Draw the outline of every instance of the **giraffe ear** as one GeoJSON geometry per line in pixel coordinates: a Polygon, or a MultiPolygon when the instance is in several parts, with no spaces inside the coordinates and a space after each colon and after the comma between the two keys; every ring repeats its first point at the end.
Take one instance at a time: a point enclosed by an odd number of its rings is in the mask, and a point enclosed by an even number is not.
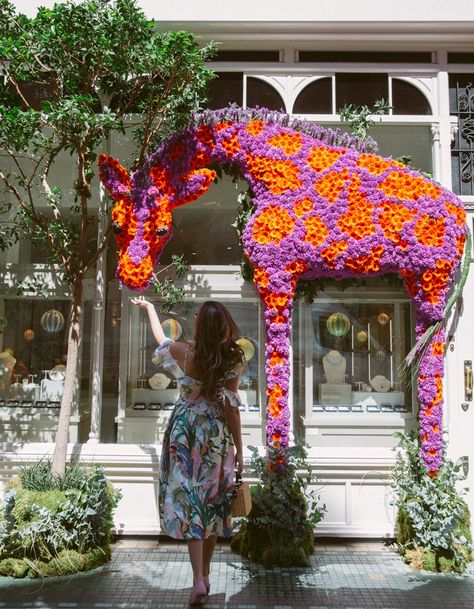
{"type": "Polygon", "coordinates": [[[173,206],[177,206],[194,201],[200,197],[205,193],[216,178],[216,171],[206,168],[191,171],[182,178],[182,186],[173,198],[173,206]]]}
{"type": "Polygon", "coordinates": [[[98,159],[99,175],[100,180],[113,198],[117,200],[130,193],[131,184],[129,175],[126,169],[115,159],[102,153],[98,159]]]}

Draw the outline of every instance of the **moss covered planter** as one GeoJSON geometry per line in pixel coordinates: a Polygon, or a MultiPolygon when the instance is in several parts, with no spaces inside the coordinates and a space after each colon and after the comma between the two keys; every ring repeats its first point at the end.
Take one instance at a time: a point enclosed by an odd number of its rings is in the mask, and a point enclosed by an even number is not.
{"type": "Polygon", "coordinates": [[[257,449],[250,447],[253,454],[250,467],[261,483],[252,487],[252,508],[247,518],[240,523],[240,530],[231,542],[231,548],[243,556],[266,567],[307,567],[310,563],[310,557],[314,550],[314,528],[324,515],[325,507],[319,504],[319,496],[316,490],[307,490],[316,483],[310,466],[306,460],[306,450],[301,446],[293,446],[286,451],[285,463],[281,461],[281,457],[270,449],[265,456],[259,456],[257,449]]]}
{"type": "Polygon", "coordinates": [[[64,476],[58,477],[51,474],[50,462],[41,462],[21,470],[20,475],[9,484],[0,515],[0,575],[19,578],[28,577],[47,577],[64,575],[93,569],[110,560],[110,540],[113,511],[121,495],[107,482],[103,469],[97,466],[91,469],[75,466],[66,471],[64,476]]]}

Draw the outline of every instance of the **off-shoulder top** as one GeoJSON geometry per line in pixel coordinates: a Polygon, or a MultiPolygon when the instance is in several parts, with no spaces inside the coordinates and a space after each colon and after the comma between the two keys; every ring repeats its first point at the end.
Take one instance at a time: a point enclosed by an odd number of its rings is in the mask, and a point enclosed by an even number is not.
{"type": "MultiPolygon", "coordinates": [[[[179,384],[180,396],[190,402],[204,401],[208,401],[200,395],[200,390],[202,383],[198,380],[185,373],[171,354],[170,347],[174,341],[170,339],[166,339],[153,353],[152,362],[174,376],[179,384]]],[[[238,408],[241,404],[241,400],[238,392],[223,387],[219,389],[219,399],[215,402],[221,402],[224,398],[230,406],[238,408]]],[[[228,371],[225,377],[225,382],[238,376],[243,366],[239,363],[238,365],[228,371]]]]}

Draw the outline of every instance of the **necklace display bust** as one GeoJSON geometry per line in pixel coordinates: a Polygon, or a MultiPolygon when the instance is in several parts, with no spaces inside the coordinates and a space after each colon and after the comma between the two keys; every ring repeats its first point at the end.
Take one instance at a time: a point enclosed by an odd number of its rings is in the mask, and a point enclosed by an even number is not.
{"type": "Polygon", "coordinates": [[[343,384],[345,380],[346,361],[342,354],[336,350],[330,350],[322,359],[323,366],[327,384],[343,384]]]}

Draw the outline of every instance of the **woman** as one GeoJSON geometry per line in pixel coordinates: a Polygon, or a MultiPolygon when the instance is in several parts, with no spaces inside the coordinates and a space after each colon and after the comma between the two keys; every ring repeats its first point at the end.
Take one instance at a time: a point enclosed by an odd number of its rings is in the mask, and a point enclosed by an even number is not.
{"type": "Polygon", "coordinates": [[[166,338],[153,304],[140,297],[130,301],[147,310],[153,334],[158,344],[153,361],[174,375],[180,384],[180,393],[164,434],[161,463],[159,504],[161,525],[164,532],[174,539],[186,539],[193,572],[193,587],[189,601],[191,605],[203,604],[210,588],[209,575],[211,561],[218,534],[230,535],[230,518],[234,469],[241,474],[243,465],[238,388],[244,360],[242,351],[236,342],[237,326],[225,306],[217,302],[203,302],[196,316],[194,330],[194,343],[175,342],[166,338]]]}

